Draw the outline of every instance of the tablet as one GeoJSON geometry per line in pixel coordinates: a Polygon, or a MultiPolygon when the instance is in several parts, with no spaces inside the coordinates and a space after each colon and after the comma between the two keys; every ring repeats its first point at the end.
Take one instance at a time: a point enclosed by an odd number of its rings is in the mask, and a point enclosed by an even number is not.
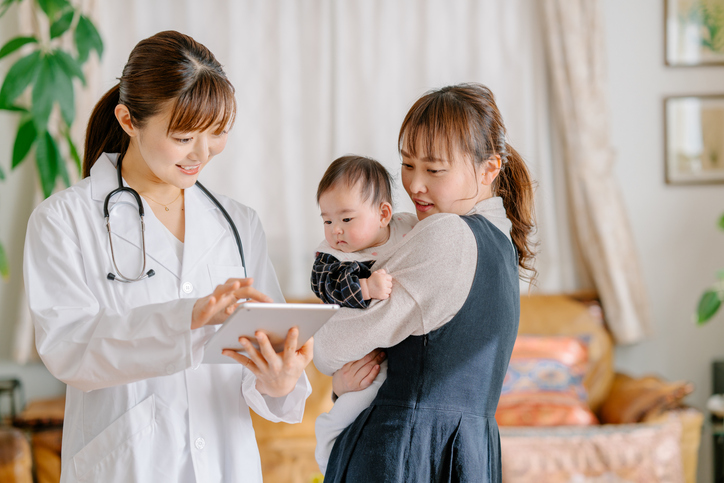
{"type": "Polygon", "coordinates": [[[298,347],[302,346],[339,309],[339,305],[333,304],[296,304],[274,303],[244,303],[238,307],[221,326],[217,332],[206,342],[203,363],[237,363],[235,360],[221,353],[223,349],[231,349],[243,352],[243,348],[237,339],[242,336],[247,337],[257,349],[258,347],[254,334],[258,330],[263,330],[267,335],[275,351],[279,352],[283,350],[286,336],[289,329],[295,326],[299,329],[298,347]]]}

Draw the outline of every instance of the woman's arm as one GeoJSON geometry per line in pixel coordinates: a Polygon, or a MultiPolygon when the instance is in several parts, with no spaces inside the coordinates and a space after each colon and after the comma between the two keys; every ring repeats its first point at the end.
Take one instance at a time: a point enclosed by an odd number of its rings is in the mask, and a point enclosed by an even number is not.
{"type": "Polygon", "coordinates": [[[392,295],[386,300],[372,302],[366,310],[342,309],[315,334],[314,365],[324,373],[331,375],[349,361],[358,360],[377,347],[392,347],[411,335],[421,335],[441,327],[456,314],[467,298],[475,273],[477,254],[477,248],[474,236],[465,222],[456,215],[443,214],[433,216],[420,222],[406,237],[406,241],[386,260],[379,260],[380,267],[385,269],[394,276],[392,295]]]}

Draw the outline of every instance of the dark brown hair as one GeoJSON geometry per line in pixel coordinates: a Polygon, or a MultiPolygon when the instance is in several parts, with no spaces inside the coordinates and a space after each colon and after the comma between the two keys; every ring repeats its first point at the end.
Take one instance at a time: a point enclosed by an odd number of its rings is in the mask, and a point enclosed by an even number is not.
{"type": "Polygon", "coordinates": [[[188,36],[175,31],[164,31],[142,41],[137,44],[130,55],[118,84],[108,91],[96,105],[87,125],[84,158],[84,177],[89,176],[91,167],[103,152],[118,153],[122,158],[128,147],[130,138],[122,129],[114,114],[115,107],[120,103],[128,108],[134,126],[142,127],[147,120],[169,106],[173,110],[166,133],[201,131],[217,126],[216,135],[232,126],[236,111],[233,87],[226,77],[222,67],[208,49],[188,36]]]}
{"type": "Polygon", "coordinates": [[[382,164],[370,158],[353,155],[349,155],[338,158],[329,165],[319,184],[316,197],[318,203],[322,195],[342,181],[348,187],[354,187],[359,181],[364,202],[372,198],[372,204],[376,206],[384,202],[392,203],[392,183],[390,174],[382,164]]]}
{"type": "Polygon", "coordinates": [[[492,186],[493,195],[501,197],[508,217],[512,223],[511,237],[518,253],[519,266],[522,270],[521,278],[533,281],[537,274],[533,265],[536,245],[530,238],[535,225],[533,183],[524,160],[506,141],[506,130],[492,92],[483,85],[471,83],[446,87],[428,92],[413,105],[403,121],[398,138],[398,149],[416,157],[435,156],[442,152],[450,161],[453,153],[461,152],[470,157],[473,163],[479,164],[498,154],[501,159],[501,170],[492,186]]]}

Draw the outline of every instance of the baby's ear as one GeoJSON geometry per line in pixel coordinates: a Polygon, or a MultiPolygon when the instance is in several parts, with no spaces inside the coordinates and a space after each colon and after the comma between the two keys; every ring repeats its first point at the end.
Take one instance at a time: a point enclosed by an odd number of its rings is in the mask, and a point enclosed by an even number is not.
{"type": "Polygon", "coordinates": [[[381,227],[386,227],[390,223],[392,216],[392,207],[390,203],[386,202],[382,202],[380,205],[380,215],[381,227]]]}

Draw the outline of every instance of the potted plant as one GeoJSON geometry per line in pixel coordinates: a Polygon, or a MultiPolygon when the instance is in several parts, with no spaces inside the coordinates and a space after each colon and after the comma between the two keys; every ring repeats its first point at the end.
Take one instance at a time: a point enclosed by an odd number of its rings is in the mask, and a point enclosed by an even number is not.
{"type": "MultiPolygon", "coordinates": [[[[13,146],[11,169],[15,168],[33,153],[44,197],[51,196],[59,177],[66,186],[71,186],[67,163],[72,163],[79,174],[81,170],[80,154],[69,132],[75,118],[75,90],[79,83],[85,86],[85,79],[82,68],[93,50],[100,58],[103,52],[103,43],[93,22],[67,0],[28,0],[31,4],[34,35],[13,37],[0,48],[0,61],[24,47],[23,56],[15,55],[16,60],[9,69],[0,88],[0,110],[16,112],[20,119],[13,146]]],[[[0,274],[7,279],[8,267],[6,253],[0,243],[0,274]]],[[[3,0],[0,4],[0,17],[4,16],[13,4],[20,4],[25,0],[3,0]]],[[[0,166],[0,180],[4,180],[6,174],[0,166]]]]}

